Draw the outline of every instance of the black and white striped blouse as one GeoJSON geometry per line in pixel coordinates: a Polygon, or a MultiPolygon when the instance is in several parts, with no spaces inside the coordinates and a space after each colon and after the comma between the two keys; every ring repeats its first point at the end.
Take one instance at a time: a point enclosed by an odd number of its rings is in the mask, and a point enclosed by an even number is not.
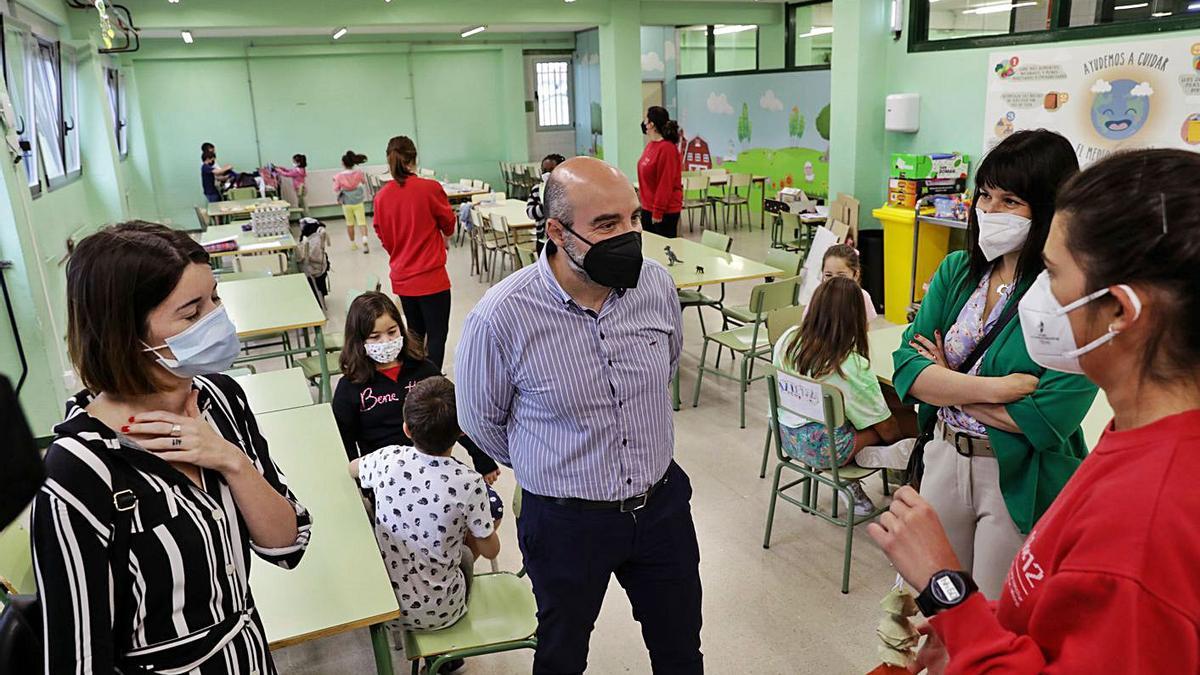
{"type": "Polygon", "coordinates": [[[55,428],[56,438],[46,457],[48,477],[33,507],[32,534],[37,585],[42,598],[47,674],[111,674],[117,666],[132,672],[264,675],[275,672],[262,624],[255,610],[248,583],[251,550],[266,561],[289,569],[298,563],[310,539],[311,517],[289,490],[283,473],[273,464],[242,389],[230,377],[215,375],[193,379],[202,416],[225,438],[241,448],[267,481],[294,506],[299,531],[295,542],[284,548],[269,549],[254,545],[228,486],[218,471],[203,469],[201,488],[157,456],[119,435],[84,410],[93,397],[85,391],[68,401],[66,419],[55,428]],[[133,588],[112,588],[109,555],[113,518],[112,471],[121,471],[126,487],[136,495],[127,560],[111,564],[127,564],[133,588]],[[125,616],[113,616],[117,607],[128,608],[125,616]],[[115,594],[124,594],[124,602],[114,602],[115,594]]]}

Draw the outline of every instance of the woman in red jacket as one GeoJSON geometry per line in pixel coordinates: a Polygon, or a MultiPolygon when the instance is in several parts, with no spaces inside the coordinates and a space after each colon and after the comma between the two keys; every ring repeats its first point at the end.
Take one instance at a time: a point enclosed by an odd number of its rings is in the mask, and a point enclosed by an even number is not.
{"type": "Polygon", "coordinates": [[[681,159],[678,149],[679,131],[677,123],[669,118],[669,113],[664,107],[652,106],[646,111],[646,119],[642,123],[642,132],[650,138],[637,165],[639,195],[642,209],[642,228],[665,237],[676,237],[682,208],[681,159]]]}
{"type": "Polygon", "coordinates": [[[961,568],[932,507],[908,486],[897,491],[891,510],[868,528],[902,576],[921,593],[917,602],[930,621],[922,630],[930,634],[913,669],[940,673],[1200,673],[1200,495],[1193,483],[1200,470],[1200,275],[1200,195],[1194,180],[1200,173],[1200,155],[1188,151],[1160,149],[1114,154],[1070,179],[1059,192],[1056,212],[1043,253],[1047,267],[1020,302],[1021,325],[1031,358],[1046,369],[1085,374],[1105,392],[1115,415],[1098,443],[1030,533],[1013,562],[998,602],[988,604],[961,568]]]}
{"type": "Polygon", "coordinates": [[[454,233],[455,217],[440,182],[416,176],[417,150],[412,140],[404,135],[391,138],[387,147],[387,159],[393,180],[388,182],[374,198],[374,228],[390,258],[390,277],[393,293],[399,297],[409,329],[424,339],[427,358],[442,368],[449,324],[451,302],[450,281],[446,268],[446,238],[454,233]]]}

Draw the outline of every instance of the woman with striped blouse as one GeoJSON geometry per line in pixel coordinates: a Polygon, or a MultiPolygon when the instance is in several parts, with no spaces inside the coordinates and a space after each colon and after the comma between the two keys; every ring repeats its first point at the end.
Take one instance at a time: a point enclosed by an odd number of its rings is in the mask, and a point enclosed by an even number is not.
{"type": "Polygon", "coordinates": [[[158,225],[134,222],[104,230],[81,241],[68,263],[68,338],[71,357],[86,389],[67,402],[67,413],[46,456],[48,478],[34,504],[32,530],[35,570],[42,600],[47,674],[135,672],[267,675],[275,670],[248,584],[251,551],[268,562],[290,569],[299,562],[309,539],[311,518],[289,490],[282,472],[273,464],[241,387],[219,372],[229,367],[238,352],[236,333],[220,302],[206,252],[186,235],[158,225]]]}

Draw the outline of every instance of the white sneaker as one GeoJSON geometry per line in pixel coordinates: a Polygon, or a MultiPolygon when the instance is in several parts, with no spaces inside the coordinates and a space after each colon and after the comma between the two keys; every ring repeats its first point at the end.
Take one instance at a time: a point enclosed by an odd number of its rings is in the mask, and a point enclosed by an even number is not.
{"type": "MultiPolygon", "coordinates": [[[[854,506],[853,508],[855,517],[867,517],[875,511],[876,506],[863,489],[859,481],[854,481],[847,485],[854,499],[854,506]]],[[[838,491],[838,497],[844,507],[849,507],[849,501],[844,492],[838,491]]]]}
{"type": "Polygon", "coordinates": [[[362,250],[363,254],[369,254],[369,245],[365,243],[363,244],[362,250]]]}
{"type": "Polygon", "coordinates": [[[860,466],[866,468],[877,468],[903,470],[907,468],[909,459],[915,445],[916,439],[908,437],[888,446],[870,446],[863,448],[855,454],[854,461],[860,466]]]}

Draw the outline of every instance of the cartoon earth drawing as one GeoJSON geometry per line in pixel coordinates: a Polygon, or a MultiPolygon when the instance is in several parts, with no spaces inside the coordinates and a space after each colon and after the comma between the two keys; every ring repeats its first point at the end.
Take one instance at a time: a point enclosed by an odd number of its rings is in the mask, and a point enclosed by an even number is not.
{"type": "Polygon", "coordinates": [[[1012,134],[1014,130],[1014,126],[1008,116],[1000,118],[995,125],[995,135],[999,138],[1004,138],[1012,134]]]}
{"type": "Polygon", "coordinates": [[[1127,79],[1121,79],[1106,83],[1099,79],[1092,89],[1095,94],[1091,111],[1091,120],[1095,131],[1108,140],[1123,140],[1134,136],[1144,125],[1150,113],[1150,95],[1149,86],[1127,79]]]}
{"type": "Polygon", "coordinates": [[[1015,74],[1015,69],[1019,62],[1019,58],[1015,56],[1006,61],[996,64],[994,70],[1002,79],[1006,79],[1015,74]]]}

